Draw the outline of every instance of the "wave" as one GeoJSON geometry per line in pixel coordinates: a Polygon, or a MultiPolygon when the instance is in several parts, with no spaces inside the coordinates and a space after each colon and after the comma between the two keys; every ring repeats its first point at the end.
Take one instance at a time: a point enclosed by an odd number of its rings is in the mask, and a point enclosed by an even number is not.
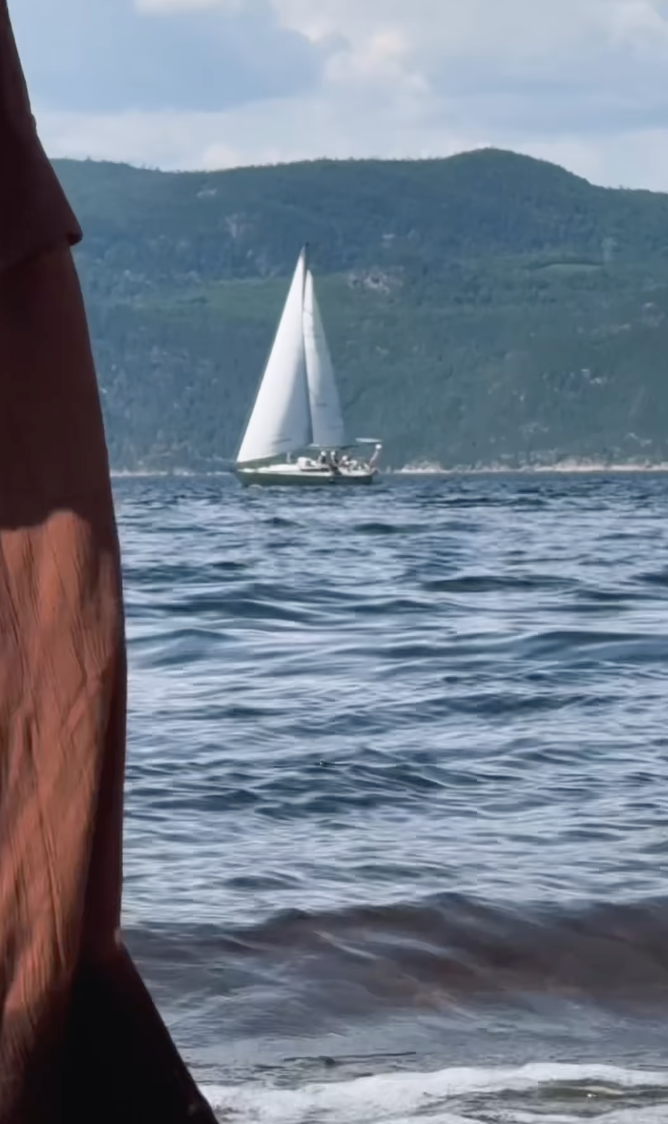
{"type": "Polygon", "coordinates": [[[228,996],[250,987],[272,985],[279,1007],[287,995],[298,995],[298,1017],[304,1020],[310,1010],[316,1018],[364,1016],[384,1009],[435,1012],[484,1003],[523,1006],[535,995],[564,1000],[665,1010],[668,1005],[668,901],[647,901],[635,904],[588,903],[562,907],[538,904],[522,910],[447,894],[418,903],[354,906],[331,912],[286,911],[254,927],[222,929],[211,926],[142,927],[128,930],[128,943],[149,974],[166,981],[173,971],[183,986],[224,990],[228,996]]]}
{"type": "Polygon", "coordinates": [[[222,1118],[246,1124],[342,1124],[402,1124],[412,1120],[437,1124],[489,1124],[493,1121],[553,1124],[603,1117],[608,1124],[656,1124],[667,1119],[668,1072],[597,1065],[531,1064],[513,1068],[450,1068],[434,1072],[392,1073],[368,1076],[354,1080],[304,1085],[296,1089],[264,1084],[204,1087],[203,1092],[222,1118]]]}

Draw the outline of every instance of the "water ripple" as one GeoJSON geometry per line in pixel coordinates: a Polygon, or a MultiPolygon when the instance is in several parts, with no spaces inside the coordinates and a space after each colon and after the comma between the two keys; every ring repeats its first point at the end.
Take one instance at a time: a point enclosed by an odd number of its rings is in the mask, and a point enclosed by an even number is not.
{"type": "MultiPolygon", "coordinates": [[[[145,934],[169,929],[226,934],[231,982],[221,990],[210,963],[199,1001],[199,1035],[214,1034],[207,1012],[223,993],[229,1027],[253,1036],[270,1010],[277,1026],[322,1031],[330,1025],[319,971],[351,1027],[382,1007],[430,1009],[442,1032],[465,992],[526,999],[527,989],[561,1001],[568,994],[592,1001],[628,989],[665,1003],[665,921],[633,929],[632,911],[667,897],[668,781],[666,698],[668,655],[668,493],[664,477],[472,477],[385,483],[362,494],[245,493],[230,478],[115,482],[124,555],[131,665],[126,853],[126,921],[159,984],[161,951],[145,934]],[[300,918],[358,918],[354,925],[319,921],[318,956],[302,974],[279,958],[267,934],[282,932],[303,957],[315,956],[300,918]],[[459,913],[440,928],[433,903],[457,900],[459,913]],[[451,1004],[428,1007],[436,978],[451,1004]],[[597,919],[576,934],[580,907],[597,919]],[[544,910],[566,919],[546,927],[544,910]],[[467,937],[453,953],[457,924],[467,937]],[[637,933],[658,933],[651,947],[637,933]],[[357,940],[362,917],[366,943],[357,940]]],[[[184,1003],[170,983],[170,1011],[184,1003]]]]}

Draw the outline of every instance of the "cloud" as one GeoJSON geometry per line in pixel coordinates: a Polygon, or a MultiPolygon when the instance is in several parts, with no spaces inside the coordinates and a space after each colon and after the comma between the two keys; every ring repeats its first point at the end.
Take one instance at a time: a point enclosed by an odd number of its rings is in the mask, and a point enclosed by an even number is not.
{"type": "Polygon", "coordinates": [[[664,78],[668,61],[668,2],[662,0],[488,0],[366,0],[365,5],[349,0],[273,0],[282,24],[314,39],[336,33],[343,47],[328,63],[327,75],[332,83],[382,88],[390,98],[398,88],[430,92],[425,110],[449,119],[455,112],[461,127],[554,133],[618,130],[668,123],[668,87],[664,78]],[[394,44],[394,50],[383,57],[382,44],[394,44]]]}
{"type": "Polygon", "coordinates": [[[187,11],[167,0],[158,4],[145,0],[140,6],[129,0],[23,0],[22,6],[15,5],[14,23],[35,105],[62,112],[107,113],[129,111],[175,112],[217,110],[258,98],[279,97],[310,90],[322,67],[321,50],[296,30],[281,26],[269,3],[211,3],[206,0],[192,0],[187,11]]]}
{"type": "Polygon", "coordinates": [[[440,155],[489,143],[553,157],[602,182],[668,187],[668,162],[662,155],[668,128],[668,0],[135,0],[59,0],[57,22],[52,0],[21,0],[21,15],[15,5],[45,141],[54,154],[107,156],[169,167],[210,167],[322,156],[403,156],[440,155]],[[54,51],[49,29],[61,20],[65,11],[68,42],[54,51]]]}

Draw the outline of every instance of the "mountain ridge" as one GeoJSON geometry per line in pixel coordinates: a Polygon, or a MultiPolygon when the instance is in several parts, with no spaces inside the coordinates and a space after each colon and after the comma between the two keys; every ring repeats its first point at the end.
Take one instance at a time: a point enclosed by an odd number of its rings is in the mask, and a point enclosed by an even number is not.
{"type": "Polygon", "coordinates": [[[296,256],[307,240],[350,432],[372,431],[384,437],[389,464],[430,461],[451,467],[546,464],[572,459],[635,464],[668,461],[668,390],[665,377],[668,337],[668,195],[653,192],[599,187],[551,163],[490,148],[438,161],[321,161],[214,172],[165,172],[109,163],[54,161],[84,228],[85,240],[77,252],[97,360],[112,463],[115,469],[213,468],[233,458],[267,356],[296,256]]]}

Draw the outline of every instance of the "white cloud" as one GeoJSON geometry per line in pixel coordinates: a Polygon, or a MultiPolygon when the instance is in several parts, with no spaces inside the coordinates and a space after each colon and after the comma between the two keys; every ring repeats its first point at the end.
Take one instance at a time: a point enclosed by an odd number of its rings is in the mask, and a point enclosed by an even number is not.
{"type": "Polygon", "coordinates": [[[132,0],[37,0],[13,9],[17,35],[36,108],[69,112],[110,113],[131,110],[160,112],[213,111],[267,97],[280,97],[310,89],[317,83],[323,64],[322,51],[297,31],[282,27],[268,1],[213,4],[199,0],[188,0],[188,10],[170,0],[145,0],[140,7],[132,0]]]}
{"type": "MultiPolygon", "coordinates": [[[[171,167],[208,167],[322,156],[402,156],[441,155],[489,143],[551,157],[600,182],[668,188],[668,160],[663,155],[668,125],[668,0],[135,0],[135,17],[156,27],[204,28],[222,27],[230,72],[220,84],[208,84],[199,106],[167,97],[169,89],[183,90],[202,67],[203,57],[183,51],[179,77],[159,70],[159,58],[153,57],[144,81],[154,82],[158,97],[144,101],[151,114],[123,102],[125,112],[87,113],[84,98],[65,115],[44,97],[38,107],[47,145],[54,154],[106,156],[171,167]],[[231,50],[229,35],[234,26],[237,37],[231,50]]],[[[87,0],[88,5],[126,5],[131,0],[87,0]]],[[[81,1],[60,0],[59,11],[81,1]]],[[[48,0],[29,0],[34,8],[48,0]]]]}

